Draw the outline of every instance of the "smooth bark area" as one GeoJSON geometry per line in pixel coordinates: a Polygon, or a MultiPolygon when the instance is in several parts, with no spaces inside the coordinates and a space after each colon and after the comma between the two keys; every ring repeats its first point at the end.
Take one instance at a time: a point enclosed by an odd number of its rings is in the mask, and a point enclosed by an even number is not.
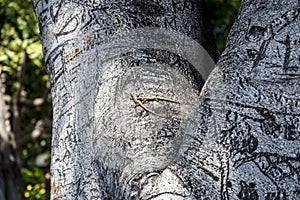
{"type": "Polygon", "coordinates": [[[53,134],[51,171],[52,181],[51,199],[184,199],[193,198],[188,184],[181,182],[171,169],[166,169],[176,158],[182,142],[187,119],[196,105],[201,89],[217,58],[217,53],[211,31],[205,13],[204,1],[176,1],[172,0],[156,1],[33,1],[40,28],[46,66],[51,79],[53,103],[53,134]]]}

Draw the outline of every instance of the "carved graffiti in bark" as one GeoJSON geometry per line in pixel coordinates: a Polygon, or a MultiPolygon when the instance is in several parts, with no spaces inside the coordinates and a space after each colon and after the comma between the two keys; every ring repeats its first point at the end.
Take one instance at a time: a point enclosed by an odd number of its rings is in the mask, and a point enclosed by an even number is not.
{"type": "Polygon", "coordinates": [[[197,198],[211,198],[212,194],[217,195],[212,199],[300,199],[299,175],[300,155],[299,149],[300,141],[300,117],[299,113],[300,91],[299,85],[300,81],[300,70],[298,57],[299,49],[294,40],[298,40],[296,32],[300,30],[298,13],[300,4],[296,1],[290,2],[288,7],[283,2],[273,1],[267,5],[267,11],[261,12],[261,4],[248,1],[244,1],[240,13],[228,39],[229,43],[218,64],[202,91],[200,105],[195,115],[188,126],[186,135],[198,139],[192,144],[187,138],[184,144],[185,148],[182,152],[182,159],[178,161],[179,165],[185,165],[192,162],[198,163],[188,170],[190,175],[187,179],[192,182],[197,181],[201,182],[207,190],[205,191],[200,188],[194,188],[194,193],[197,198]],[[198,173],[194,175],[196,169],[202,169],[198,173]]]}
{"type": "Polygon", "coordinates": [[[190,0],[136,1],[117,0],[111,1],[38,1],[34,3],[40,26],[46,64],[52,86],[54,120],[51,175],[61,184],[60,199],[84,198],[89,199],[246,199],[300,199],[300,153],[300,99],[299,82],[300,78],[299,47],[299,0],[242,1],[241,10],[229,37],[227,46],[216,68],[204,84],[214,65],[210,55],[216,60],[216,52],[212,44],[213,40],[208,28],[203,10],[203,1],[190,0]],[[138,106],[133,113],[130,93],[153,97],[158,96],[174,99],[181,104],[154,101],[146,102],[153,113],[164,113],[164,118],[151,114],[138,106]]]}

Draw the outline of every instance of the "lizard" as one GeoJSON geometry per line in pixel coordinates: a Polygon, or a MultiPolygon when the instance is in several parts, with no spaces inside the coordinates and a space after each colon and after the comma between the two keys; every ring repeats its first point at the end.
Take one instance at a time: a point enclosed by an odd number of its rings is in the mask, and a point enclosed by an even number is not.
{"type": "Polygon", "coordinates": [[[150,109],[146,106],[144,104],[145,101],[166,101],[174,103],[180,103],[178,102],[170,99],[159,97],[138,97],[138,95],[134,93],[130,93],[131,96],[134,102],[141,107],[146,111],[155,115],[162,116],[163,118],[163,116],[156,113],[150,109]]]}
{"type": "Polygon", "coordinates": [[[145,106],[141,100],[139,98],[137,94],[133,93],[132,93],[130,94],[133,100],[136,104],[137,105],[138,105],[144,109],[146,111],[155,115],[159,115],[157,114],[145,106]]]}
{"type": "Polygon", "coordinates": [[[149,101],[155,101],[159,102],[160,101],[164,101],[174,103],[180,104],[180,103],[174,100],[166,98],[160,97],[154,96],[156,97],[138,97],[138,100],[141,100],[142,102],[149,101]]]}

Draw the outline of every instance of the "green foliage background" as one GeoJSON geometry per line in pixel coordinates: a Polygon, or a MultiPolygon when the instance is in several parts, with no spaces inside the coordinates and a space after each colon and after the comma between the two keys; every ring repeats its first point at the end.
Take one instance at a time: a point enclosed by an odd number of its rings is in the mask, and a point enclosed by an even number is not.
{"type": "MultiPolygon", "coordinates": [[[[43,96],[48,78],[43,63],[42,49],[39,38],[39,32],[36,19],[32,7],[31,0],[0,0],[0,65],[2,65],[1,79],[5,80],[4,84],[5,94],[13,99],[17,97],[17,89],[19,86],[17,79],[17,68],[20,58],[22,52],[26,51],[26,58],[25,71],[22,89],[22,96],[28,100],[32,100],[39,97],[43,96]]],[[[51,129],[44,130],[39,138],[33,142],[31,141],[22,147],[22,171],[24,190],[24,195],[26,199],[49,199],[49,166],[43,167],[38,167],[35,162],[37,157],[46,156],[50,157],[51,129]]],[[[43,105],[35,107],[22,105],[21,110],[22,117],[21,122],[22,136],[30,135],[37,120],[47,118],[51,121],[51,97],[49,94],[48,102],[43,105]]],[[[11,103],[7,104],[12,107],[11,103]]]]}
{"type": "MultiPolygon", "coordinates": [[[[16,89],[18,85],[17,78],[17,68],[21,52],[25,51],[27,56],[25,73],[23,87],[26,98],[33,99],[42,96],[45,91],[46,83],[48,79],[43,63],[42,49],[39,38],[39,32],[36,19],[32,7],[30,0],[0,0],[0,64],[2,67],[1,77],[5,79],[5,94],[10,95],[13,99],[16,95],[16,89]]],[[[35,161],[37,157],[42,155],[50,157],[51,129],[46,129],[36,141],[27,143],[22,149],[23,162],[22,165],[22,173],[24,184],[24,197],[31,200],[40,199],[49,199],[49,190],[50,186],[49,179],[49,165],[45,167],[38,167],[35,161]]],[[[240,1],[235,0],[231,1],[221,0],[206,0],[208,10],[214,30],[217,46],[221,53],[224,48],[226,39],[232,24],[238,11],[240,1]]],[[[23,134],[30,134],[37,120],[41,118],[47,118],[51,121],[51,97],[49,94],[48,101],[45,105],[34,107],[22,107],[22,124],[23,134]]]]}
{"type": "Polygon", "coordinates": [[[208,9],[208,13],[210,16],[211,21],[214,31],[217,47],[220,53],[224,50],[227,37],[229,33],[231,27],[239,10],[240,4],[240,0],[206,0],[206,4],[208,9]]]}

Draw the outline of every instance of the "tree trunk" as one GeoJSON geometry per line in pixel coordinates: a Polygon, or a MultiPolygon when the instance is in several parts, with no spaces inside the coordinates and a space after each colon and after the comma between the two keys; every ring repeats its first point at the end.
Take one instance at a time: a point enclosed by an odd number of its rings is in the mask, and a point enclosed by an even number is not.
{"type": "Polygon", "coordinates": [[[211,47],[211,35],[206,31],[203,1],[165,1],[156,2],[146,1],[119,1],[84,3],[73,1],[48,2],[38,1],[34,4],[40,25],[47,67],[52,83],[54,122],[52,154],[52,199],[248,199],[300,199],[300,118],[299,111],[300,97],[299,39],[299,0],[283,1],[274,0],[266,1],[243,0],[240,12],[230,34],[227,46],[217,66],[211,74],[199,97],[200,90],[213,64],[209,54],[215,59],[215,52],[211,47]]]}
{"type": "MultiPolygon", "coordinates": [[[[0,138],[0,199],[7,200],[19,200],[23,199],[23,193],[22,180],[20,162],[20,157],[19,152],[17,149],[16,141],[13,134],[7,129],[7,125],[5,124],[6,118],[5,116],[7,112],[4,101],[3,94],[2,80],[0,78],[0,138]]],[[[1,73],[1,66],[0,64],[0,75],[1,73]]]]}
{"type": "Polygon", "coordinates": [[[186,184],[188,182],[195,199],[268,199],[293,200],[300,199],[300,91],[299,34],[300,30],[299,23],[300,4],[298,0],[284,1],[259,1],[243,0],[241,6],[240,11],[228,39],[227,46],[220,59],[201,92],[199,106],[189,121],[184,134],[185,138],[180,150],[180,158],[168,168],[181,168],[182,172],[178,174],[186,184]]]}
{"type": "Polygon", "coordinates": [[[182,168],[167,168],[178,156],[188,116],[195,107],[201,89],[217,58],[216,48],[205,14],[204,1],[195,0],[185,1],[164,0],[159,1],[40,1],[34,0],[33,3],[39,23],[46,66],[51,79],[53,103],[53,133],[51,170],[52,182],[51,199],[194,199],[189,183],[185,183],[175,174],[182,168]]]}

